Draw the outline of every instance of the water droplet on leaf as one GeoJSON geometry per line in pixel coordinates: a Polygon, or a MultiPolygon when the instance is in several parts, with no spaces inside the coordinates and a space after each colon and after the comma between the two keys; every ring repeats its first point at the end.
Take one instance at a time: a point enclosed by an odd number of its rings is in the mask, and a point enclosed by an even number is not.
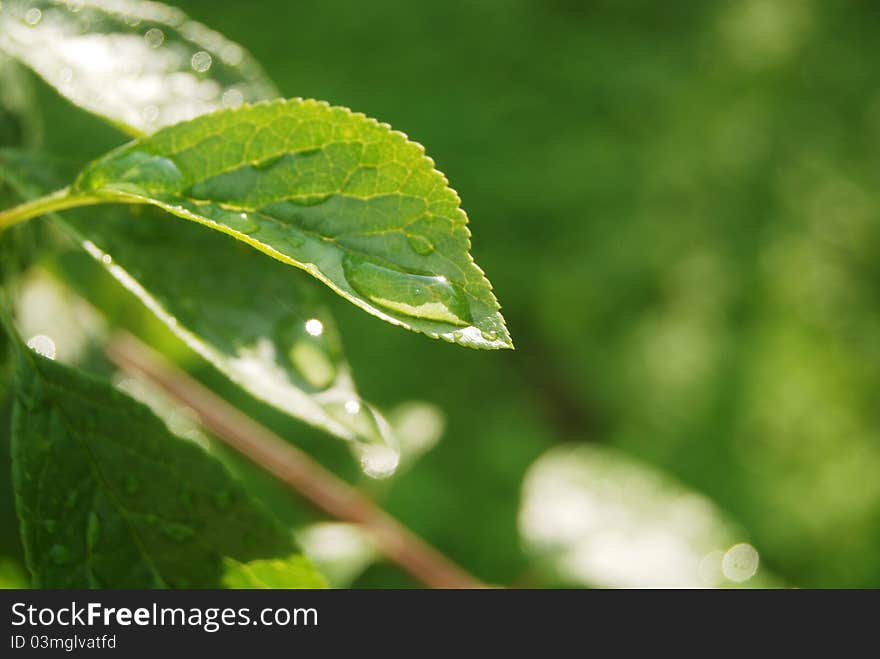
{"type": "Polygon", "coordinates": [[[27,25],[32,26],[36,26],[42,19],[42,13],[40,9],[35,7],[28,9],[24,16],[24,20],[27,25]]]}
{"type": "Polygon", "coordinates": [[[205,51],[198,51],[191,57],[191,66],[196,72],[203,73],[209,70],[213,62],[211,55],[205,51]]]}
{"type": "Polygon", "coordinates": [[[377,445],[362,448],[360,460],[362,468],[367,475],[373,478],[386,478],[392,475],[396,470],[399,464],[400,457],[398,452],[387,446],[377,445]]]}
{"type": "Polygon", "coordinates": [[[419,255],[426,256],[434,252],[435,248],[434,244],[428,239],[423,236],[416,234],[407,233],[406,235],[408,243],[413,250],[419,255]]]}
{"type": "Polygon", "coordinates": [[[27,346],[35,352],[49,359],[55,359],[56,355],[56,345],[53,339],[47,335],[39,334],[28,339],[27,346]]]}
{"type": "Polygon", "coordinates": [[[320,320],[314,318],[307,320],[304,326],[307,333],[312,336],[320,336],[323,332],[324,329],[323,324],[320,320]]]}
{"type": "Polygon", "coordinates": [[[347,255],[343,262],[343,269],[347,280],[356,291],[377,305],[384,308],[404,315],[462,326],[470,325],[471,319],[469,306],[463,291],[444,277],[411,273],[358,255],[347,255]]]}
{"type": "Polygon", "coordinates": [[[155,105],[151,104],[143,108],[142,112],[142,116],[145,122],[149,123],[153,123],[157,121],[160,113],[159,108],[155,105]]]}
{"type": "Polygon", "coordinates": [[[261,226],[259,222],[246,212],[234,213],[236,212],[226,212],[214,218],[218,221],[243,234],[248,235],[255,233],[260,230],[261,226]]]}
{"type": "Polygon", "coordinates": [[[144,40],[150,48],[159,48],[164,42],[165,36],[162,30],[158,28],[150,28],[144,35],[144,40]]]}
{"type": "Polygon", "coordinates": [[[223,107],[228,108],[238,108],[244,101],[243,93],[236,89],[232,88],[224,92],[221,99],[223,107]]]}

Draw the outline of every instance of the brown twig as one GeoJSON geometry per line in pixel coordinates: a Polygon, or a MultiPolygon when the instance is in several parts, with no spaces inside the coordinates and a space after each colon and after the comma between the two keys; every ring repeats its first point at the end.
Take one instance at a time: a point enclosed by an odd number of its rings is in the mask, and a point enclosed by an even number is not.
{"type": "Polygon", "coordinates": [[[319,508],[336,518],[359,525],[370,535],[379,551],[425,585],[435,588],[481,588],[485,586],[406,528],[359,491],[330,472],[310,457],[240,411],[177,368],[131,335],[121,334],[113,337],[106,350],[109,358],[125,372],[143,377],[157,385],[175,400],[194,411],[202,425],[223,441],[289,485],[319,508]]]}

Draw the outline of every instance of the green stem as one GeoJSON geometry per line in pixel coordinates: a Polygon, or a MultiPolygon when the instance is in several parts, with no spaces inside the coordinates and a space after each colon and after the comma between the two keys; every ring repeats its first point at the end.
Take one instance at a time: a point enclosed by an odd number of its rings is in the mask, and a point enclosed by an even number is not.
{"type": "Polygon", "coordinates": [[[23,221],[52,212],[81,206],[101,203],[107,200],[92,196],[72,193],[69,186],[41,198],[26,202],[14,207],[0,212],[0,233],[12,226],[23,221]]]}

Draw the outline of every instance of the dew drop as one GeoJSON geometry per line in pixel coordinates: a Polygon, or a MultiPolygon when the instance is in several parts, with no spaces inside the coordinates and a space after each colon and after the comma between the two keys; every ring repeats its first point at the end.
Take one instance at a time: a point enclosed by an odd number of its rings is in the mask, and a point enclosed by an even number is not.
{"type": "Polygon", "coordinates": [[[164,43],[165,37],[164,32],[158,28],[150,28],[144,35],[144,40],[150,48],[158,48],[164,43]]]}
{"type": "Polygon", "coordinates": [[[232,88],[225,91],[222,96],[221,101],[224,108],[238,108],[244,101],[243,93],[236,89],[232,88]]]}
{"type": "Polygon", "coordinates": [[[413,250],[418,254],[423,256],[427,256],[431,254],[435,251],[435,246],[430,240],[420,235],[407,233],[406,236],[408,243],[413,250]]]}
{"type": "Polygon", "coordinates": [[[151,104],[143,108],[142,112],[142,116],[145,122],[150,123],[154,123],[158,120],[160,112],[158,106],[151,104]]]}
{"type": "Polygon", "coordinates": [[[721,567],[723,575],[728,579],[735,582],[740,583],[747,581],[756,573],[759,563],[759,555],[756,549],[751,545],[747,543],[738,543],[726,551],[722,559],[721,567]]]}
{"type": "Polygon", "coordinates": [[[27,340],[27,346],[35,352],[49,359],[55,359],[56,355],[56,345],[53,339],[46,335],[38,334],[27,340]]]}
{"type": "Polygon", "coordinates": [[[324,329],[323,323],[319,320],[315,318],[307,320],[304,326],[307,333],[312,336],[319,336],[323,333],[324,329]]]}
{"type": "Polygon", "coordinates": [[[483,339],[493,342],[497,340],[498,336],[497,332],[489,330],[483,330],[480,332],[483,339]]]}
{"type": "Polygon", "coordinates": [[[260,230],[261,224],[247,213],[243,212],[239,213],[228,213],[219,218],[222,222],[234,230],[247,235],[255,233],[260,230]]]}
{"type": "Polygon", "coordinates": [[[110,265],[112,262],[112,257],[108,254],[105,253],[101,258],[102,263],[105,265],[110,265]]]}
{"type": "Polygon", "coordinates": [[[70,558],[70,553],[67,547],[57,544],[51,547],[48,552],[48,556],[51,561],[52,562],[57,565],[63,565],[69,562],[70,558]]]}
{"type": "Polygon", "coordinates": [[[387,446],[379,445],[365,446],[361,451],[360,462],[364,473],[373,478],[381,479],[391,476],[396,470],[399,464],[400,457],[398,452],[387,446]]]}
{"type": "Polygon", "coordinates": [[[40,9],[34,7],[29,9],[28,9],[24,16],[24,20],[27,25],[31,26],[35,26],[41,22],[42,18],[42,13],[40,9]]]}
{"type": "Polygon", "coordinates": [[[211,55],[205,51],[198,51],[191,57],[191,66],[196,72],[203,73],[210,69],[213,61],[211,55]]]}
{"type": "Polygon", "coordinates": [[[379,306],[404,315],[462,326],[470,325],[471,319],[468,302],[462,290],[442,276],[423,275],[406,272],[359,255],[347,255],[343,262],[343,269],[347,280],[356,291],[379,306]]]}
{"type": "Polygon", "coordinates": [[[357,447],[378,446],[390,447],[392,451],[396,452],[396,445],[388,422],[367,403],[353,396],[339,399],[323,404],[324,409],[335,419],[352,431],[358,439],[357,447]]]}

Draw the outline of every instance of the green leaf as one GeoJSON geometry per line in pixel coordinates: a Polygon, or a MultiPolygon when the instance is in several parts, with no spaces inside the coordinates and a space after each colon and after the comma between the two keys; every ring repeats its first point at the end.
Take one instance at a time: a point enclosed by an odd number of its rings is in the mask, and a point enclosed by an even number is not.
{"type": "Polygon", "coordinates": [[[290,556],[294,549],[290,535],[248,498],[242,488],[217,461],[193,444],[174,437],[148,409],[104,383],[24,350],[21,355],[13,431],[14,486],[28,563],[36,587],[60,588],[87,587],[141,588],[164,587],[217,587],[223,582],[227,558],[241,562],[290,556]]]}
{"type": "Polygon", "coordinates": [[[190,20],[182,11],[158,3],[127,0],[4,0],[0,6],[0,50],[22,61],[73,103],[112,122],[130,134],[142,134],[223,107],[234,107],[245,101],[276,97],[277,93],[259,66],[242,47],[200,24],[190,20]]]}
{"type": "Polygon", "coordinates": [[[228,558],[224,560],[226,571],[222,579],[225,589],[263,589],[276,588],[299,589],[307,588],[314,589],[327,588],[327,582],[315,569],[309,560],[301,555],[293,555],[283,559],[254,560],[245,564],[228,558]]]}
{"type": "Polygon", "coordinates": [[[40,112],[35,100],[31,81],[26,71],[13,60],[0,54],[0,146],[5,147],[26,145],[31,146],[38,142],[41,134],[40,112]]]}
{"type": "Polygon", "coordinates": [[[384,125],[348,110],[316,101],[296,99],[270,102],[221,111],[173,126],[116,150],[87,167],[73,187],[71,195],[131,203],[150,203],[178,216],[231,235],[278,260],[305,270],[360,308],[393,324],[474,348],[511,348],[511,342],[489,283],[469,255],[470,235],[459,199],[422,147],[384,125]]]}
{"type": "MultiPolygon", "coordinates": [[[[291,277],[287,267],[226,236],[178,220],[159,210],[139,206],[95,208],[85,214],[69,213],[55,219],[104,268],[195,351],[250,394],[292,416],[339,437],[363,444],[394,444],[386,423],[377,410],[359,397],[332,317],[320,302],[315,285],[305,277],[291,277]]],[[[30,196],[46,183],[27,186],[21,175],[48,177],[54,166],[48,159],[10,151],[0,152],[0,178],[30,196]]],[[[89,284],[72,277],[71,284],[89,284]]]]}
{"type": "Polygon", "coordinates": [[[251,394],[294,417],[344,439],[369,444],[391,444],[392,439],[379,412],[358,396],[332,316],[322,305],[312,282],[301,279],[292,282],[284,266],[224,236],[178,221],[159,211],[134,213],[129,209],[111,209],[107,212],[68,216],[63,221],[78,234],[87,252],[151,310],[167,327],[210,363],[251,394]]]}

